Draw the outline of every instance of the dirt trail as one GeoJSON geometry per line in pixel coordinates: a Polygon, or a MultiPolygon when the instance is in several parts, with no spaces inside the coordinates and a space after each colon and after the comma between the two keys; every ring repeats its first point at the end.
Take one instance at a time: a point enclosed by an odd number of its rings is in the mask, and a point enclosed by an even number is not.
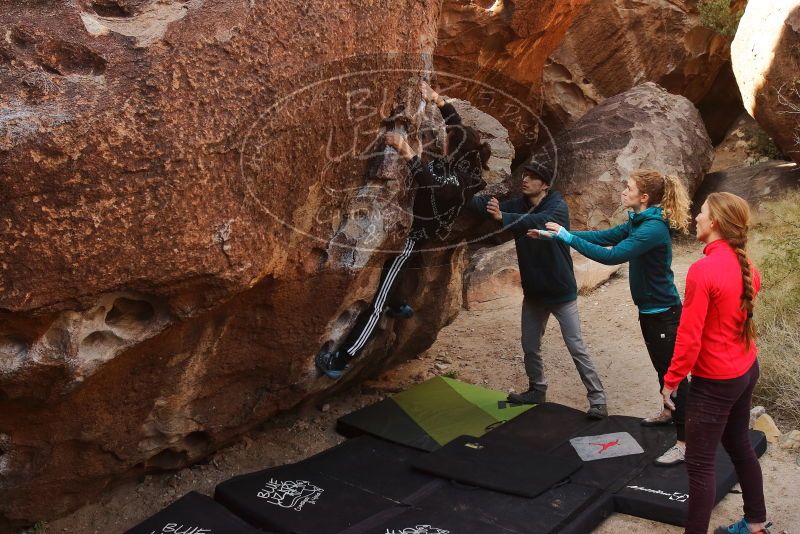
{"type": "MultiPolygon", "coordinates": [[[[190,490],[211,494],[216,484],[232,476],[302,459],[342,441],[333,429],[337,417],[438,374],[453,372],[458,379],[499,390],[522,389],[527,385],[519,345],[520,295],[490,302],[483,309],[462,312],[453,324],[441,331],[438,340],[426,353],[370,381],[330,399],[323,407],[308,407],[273,419],[259,431],[215,455],[210,462],[173,473],[149,476],[141,483],[122,486],[110,491],[101,502],[86,507],[48,525],[48,531],[86,534],[120,532],[152,514],[190,490]]],[[[657,379],[648,358],[628,290],[627,270],[622,270],[618,276],[589,296],[578,298],[584,334],[608,394],[610,413],[643,417],[654,413],[660,406],[657,379]]],[[[800,458],[771,445],[762,460],[769,516],[776,526],[772,531],[800,534],[800,458]]],[[[555,321],[550,322],[544,341],[544,355],[549,383],[548,400],[579,408],[586,407],[585,392],[562,341],[555,321]]],[[[619,532],[678,533],[682,529],[615,513],[595,531],[601,533],[619,532]]],[[[701,246],[695,244],[676,246],[673,266],[681,295],[688,266],[701,255],[701,246]]],[[[729,494],[715,510],[711,525],[727,524],[741,516],[741,495],[729,494]]]]}

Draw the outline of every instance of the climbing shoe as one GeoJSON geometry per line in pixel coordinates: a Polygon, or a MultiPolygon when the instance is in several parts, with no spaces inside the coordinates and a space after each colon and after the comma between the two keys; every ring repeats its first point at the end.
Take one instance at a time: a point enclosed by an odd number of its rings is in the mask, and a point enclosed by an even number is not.
{"type": "Polygon", "coordinates": [[[608,417],[607,405],[603,404],[598,404],[594,405],[591,405],[589,409],[586,413],[588,418],[596,420],[604,419],[604,418],[608,417]]]}
{"type": "Polygon", "coordinates": [[[673,423],[672,411],[667,410],[663,410],[658,414],[652,417],[646,418],[641,420],[641,426],[660,426],[669,425],[673,423]]]}
{"type": "Polygon", "coordinates": [[[404,303],[396,307],[390,306],[387,309],[387,314],[389,317],[401,319],[408,319],[412,317],[414,313],[414,311],[412,307],[406,303],[404,303]]]}
{"type": "Polygon", "coordinates": [[[340,379],[347,366],[348,360],[346,352],[342,351],[330,351],[322,350],[315,356],[315,364],[318,370],[330,378],[336,380],[340,379]]]}
{"type": "MultiPolygon", "coordinates": [[[[714,534],[751,534],[751,531],[747,522],[743,517],[742,519],[726,527],[724,526],[720,526],[713,531],[714,534]]],[[[768,528],[773,524],[767,523],[765,527],[756,533],[770,534],[768,528]]]]}
{"type": "Polygon", "coordinates": [[[507,399],[508,403],[519,404],[540,404],[546,402],[546,392],[537,390],[529,389],[530,390],[520,393],[509,393],[507,399]]]}
{"type": "Polygon", "coordinates": [[[685,461],[685,446],[681,446],[676,443],[669,449],[655,460],[654,462],[656,466],[668,467],[679,464],[685,461]]]}

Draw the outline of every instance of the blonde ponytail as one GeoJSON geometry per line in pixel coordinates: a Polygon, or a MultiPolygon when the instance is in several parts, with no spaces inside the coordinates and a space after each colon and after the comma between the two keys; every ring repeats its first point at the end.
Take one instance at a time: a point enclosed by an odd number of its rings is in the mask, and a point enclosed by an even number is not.
{"type": "Polygon", "coordinates": [[[661,205],[664,219],[668,221],[671,228],[685,234],[689,231],[691,201],[688,192],[680,179],[674,176],[666,176],[655,170],[640,169],[629,174],[636,184],[638,190],[642,193],[646,193],[649,198],[648,206],[661,205]]]}
{"type": "Polygon", "coordinates": [[[664,215],[664,218],[668,220],[670,227],[684,234],[689,232],[691,200],[686,189],[680,179],[672,175],[664,176],[664,191],[661,203],[664,215]]]}

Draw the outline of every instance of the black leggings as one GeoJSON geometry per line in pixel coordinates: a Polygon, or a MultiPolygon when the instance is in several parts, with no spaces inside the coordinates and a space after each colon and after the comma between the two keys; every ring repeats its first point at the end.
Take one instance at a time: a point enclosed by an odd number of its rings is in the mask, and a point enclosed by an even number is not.
{"type": "Polygon", "coordinates": [[[369,308],[362,312],[341,348],[350,359],[356,357],[372,336],[379,322],[383,309],[392,296],[392,289],[396,282],[402,269],[422,241],[408,238],[401,253],[391,260],[386,262],[384,266],[379,287],[369,308]]]}
{"type": "MultiPolygon", "coordinates": [[[[659,382],[659,398],[664,385],[664,377],[669,368],[673,354],[682,306],[677,305],[664,312],[655,314],[639,314],[640,327],[652,363],[657,373],[659,382]]],[[[673,415],[678,441],[685,441],[685,414],[689,383],[685,378],[679,385],[674,403],[676,407],[673,415]]]]}
{"type": "Polygon", "coordinates": [[[766,521],[766,511],[761,467],[752,446],[749,435],[749,423],[752,395],[759,376],[759,366],[757,360],[746,374],[734,379],[718,380],[697,377],[693,378],[687,405],[687,437],[686,464],[689,476],[689,500],[688,519],[685,532],[691,534],[707,532],[710,516],[716,500],[715,489],[715,460],[718,445],[720,441],[732,460],[741,486],[745,519],[750,523],[761,523],[766,521]]]}

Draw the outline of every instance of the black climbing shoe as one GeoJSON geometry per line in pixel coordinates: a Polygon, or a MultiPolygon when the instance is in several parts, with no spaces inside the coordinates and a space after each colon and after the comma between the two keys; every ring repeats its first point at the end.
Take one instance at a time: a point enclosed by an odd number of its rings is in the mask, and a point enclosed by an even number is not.
{"type": "Polygon", "coordinates": [[[521,404],[540,404],[546,402],[546,391],[530,390],[520,393],[509,393],[507,399],[508,403],[521,404]]]}
{"type": "Polygon", "coordinates": [[[596,420],[604,419],[604,418],[608,417],[607,405],[603,404],[598,404],[594,405],[591,405],[589,409],[586,413],[588,418],[596,420]]]}
{"type": "Polygon", "coordinates": [[[348,360],[344,351],[330,351],[322,350],[315,356],[315,364],[318,370],[330,378],[336,380],[340,379],[347,366],[348,360]]]}
{"type": "Polygon", "coordinates": [[[404,303],[399,306],[395,307],[389,306],[387,310],[387,315],[390,317],[402,319],[408,319],[412,317],[414,313],[414,311],[412,307],[406,303],[404,303]]]}

